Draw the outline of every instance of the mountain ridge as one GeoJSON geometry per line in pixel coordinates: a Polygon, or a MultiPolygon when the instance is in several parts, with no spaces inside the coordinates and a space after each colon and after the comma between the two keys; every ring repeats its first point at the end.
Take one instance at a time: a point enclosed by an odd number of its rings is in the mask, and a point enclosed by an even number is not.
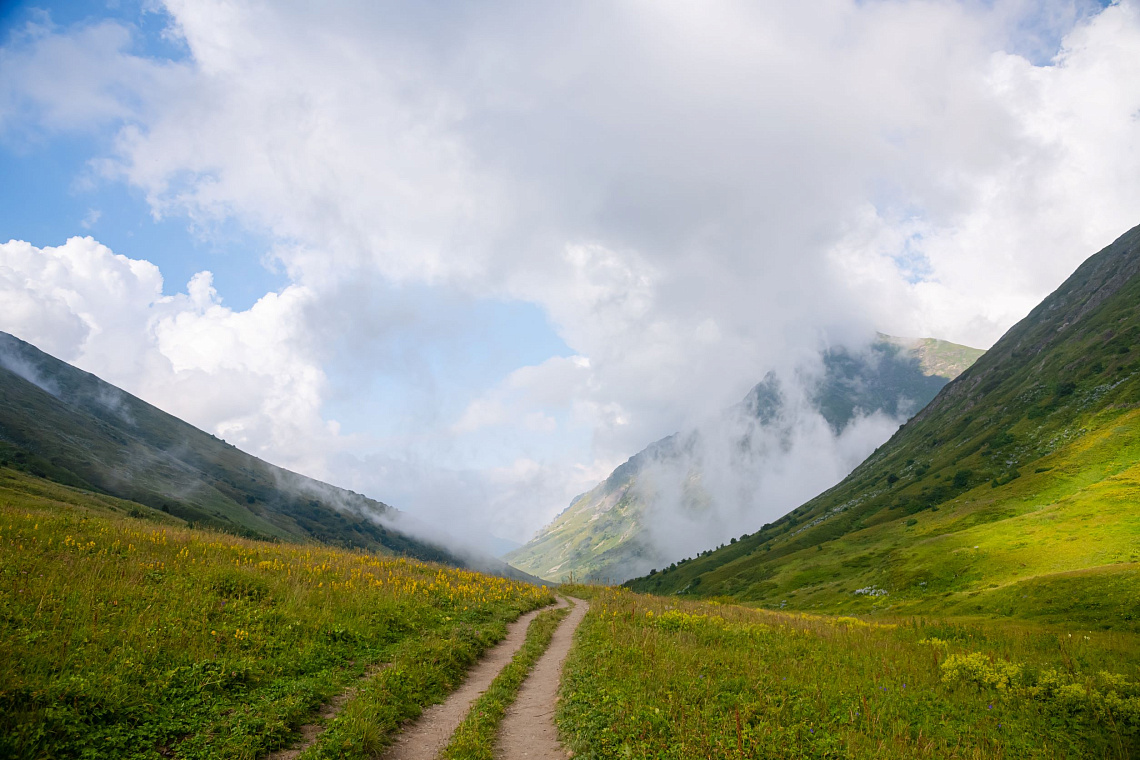
{"type": "Polygon", "coordinates": [[[1120,580],[1140,558],[1140,516],[1134,506],[1140,478],[1140,226],[1092,256],[979,359],[838,484],[736,543],[628,582],[635,590],[728,597],[760,604],[835,611],[914,610],[1038,615],[1099,621],[1102,616],[1058,591],[1095,575],[1104,586],[1103,605],[1118,606],[1114,625],[1126,626],[1140,617],[1140,599],[1120,580]]]}
{"type": "MultiPolygon", "coordinates": [[[[673,434],[650,444],[617,467],[603,482],[578,497],[526,545],[504,556],[509,561],[540,577],[572,576],[591,581],[619,581],[649,569],[651,563],[659,560],[646,533],[655,498],[644,490],[651,487],[637,479],[649,468],[700,456],[702,436],[699,428],[673,434]]],[[[810,403],[837,436],[862,413],[884,413],[893,418],[933,397],[950,378],[935,373],[957,374],[981,354],[980,350],[933,339],[896,338],[879,334],[867,350],[859,353],[838,346],[822,353],[823,375],[803,383],[811,389],[810,403]]],[[[771,371],[742,400],[725,411],[726,420],[737,416],[777,430],[788,409],[788,387],[771,371]]],[[[708,501],[701,478],[703,469],[696,465],[684,484],[697,511],[708,501]]],[[[721,434],[750,436],[750,431],[731,424],[721,434]]]]}
{"type": "Polygon", "coordinates": [[[394,525],[403,514],[383,502],[272,465],[152,405],[9,334],[0,332],[0,463],[69,486],[98,492],[147,506],[187,522],[249,537],[291,541],[316,541],[328,545],[362,549],[484,569],[525,580],[538,580],[505,564],[485,558],[464,555],[409,534],[394,525]]]}

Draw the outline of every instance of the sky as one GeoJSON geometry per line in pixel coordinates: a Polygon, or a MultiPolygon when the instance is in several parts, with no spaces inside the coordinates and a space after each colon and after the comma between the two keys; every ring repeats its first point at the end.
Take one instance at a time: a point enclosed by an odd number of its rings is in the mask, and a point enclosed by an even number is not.
{"type": "Polygon", "coordinates": [[[795,366],[827,346],[864,344],[876,330],[988,347],[1085,259],[1140,221],[1140,3],[1064,1],[820,0],[812,3],[680,2],[247,2],[243,0],[121,0],[105,3],[5,2],[0,12],[0,327],[269,461],[370,495],[456,532],[522,541],[645,444],[700,421],[740,399],[768,371],[795,366]]]}

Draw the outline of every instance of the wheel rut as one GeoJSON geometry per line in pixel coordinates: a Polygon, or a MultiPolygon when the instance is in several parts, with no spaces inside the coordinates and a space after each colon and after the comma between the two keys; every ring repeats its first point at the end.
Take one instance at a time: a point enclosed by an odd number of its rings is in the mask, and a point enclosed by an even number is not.
{"type": "Polygon", "coordinates": [[[507,712],[500,729],[495,756],[501,760],[560,760],[569,756],[559,741],[554,718],[563,663],[571,648],[575,631],[590,606],[585,600],[574,599],[575,607],[559,626],[547,650],[538,661],[520,690],[517,698],[507,712]]]}
{"type": "MultiPolygon", "coordinates": [[[[379,756],[384,760],[434,760],[446,746],[453,733],[467,714],[473,702],[487,689],[498,674],[512,659],[524,642],[528,626],[541,610],[536,610],[522,616],[508,627],[508,636],[487,653],[469,672],[462,685],[448,696],[444,702],[426,709],[418,719],[406,727],[387,751],[379,756]]],[[[567,602],[560,598],[554,608],[567,607],[567,602]]]]}

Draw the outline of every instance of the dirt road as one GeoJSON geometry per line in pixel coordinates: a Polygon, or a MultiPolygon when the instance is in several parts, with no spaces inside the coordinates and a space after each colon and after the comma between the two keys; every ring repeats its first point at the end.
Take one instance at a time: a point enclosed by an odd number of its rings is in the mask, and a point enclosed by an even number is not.
{"type": "MultiPolygon", "coordinates": [[[[508,627],[508,636],[491,650],[471,669],[462,685],[442,703],[429,708],[397,737],[396,741],[381,757],[385,760],[434,760],[467,714],[471,705],[488,687],[501,670],[507,665],[524,642],[527,628],[539,611],[533,611],[522,616],[508,627]]],[[[560,598],[556,607],[564,607],[567,603],[560,598]]]]}
{"type": "Polygon", "coordinates": [[[575,607],[557,629],[549,647],[539,660],[523,685],[515,702],[508,710],[500,729],[496,755],[501,760],[561,760],[569,755],[559,742],[554,720],[554,715],[563,663],[572,645],[574,633],[588,609],[588,603],[575,598],[575,607]]]}

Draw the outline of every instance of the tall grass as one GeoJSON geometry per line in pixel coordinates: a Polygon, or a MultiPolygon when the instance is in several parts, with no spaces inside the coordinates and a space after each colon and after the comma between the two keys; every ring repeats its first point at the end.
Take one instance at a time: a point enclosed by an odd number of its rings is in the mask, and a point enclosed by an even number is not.
{"type": "Polygon", "coordinates": [[[595,595],[567,664],[558,721],[578,757],[691,758],[1131,758],[1140,750],[1140,643],[1134,633],[1063,633],[1032,625],[1006,626],[915,620],[871,624],[856,618],[770,612],[729,605],[687,602],[608,589],[573,591],[595,595]]]}
{"type": "Polygon", "coordinates": [[[505,635],[505,623],[526,610],[554,601],[548,590],[465,571],[391,557],[312,546],[267,543],[114,515],[105,500],[0,468],[0,757],[254,757],[288,743],[317,707],[345,689],[371,666],[429,646],[451,664],[435,668],[420,688],[386,692],[372,701],[401,718],[419,712],[419,702],[437,700],[479,652],[505,635]]]}

